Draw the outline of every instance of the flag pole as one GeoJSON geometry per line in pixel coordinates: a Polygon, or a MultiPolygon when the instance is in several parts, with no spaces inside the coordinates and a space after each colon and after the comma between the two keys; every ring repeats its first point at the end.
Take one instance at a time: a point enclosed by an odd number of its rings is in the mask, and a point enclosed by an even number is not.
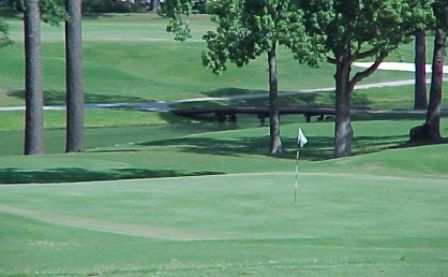
{"type": "Polygon", "coordinates": [[[299,167],[299,146],[297,146],[296,159],[296,177],[295,188],[294,201],[296,204],[297,200],[298,183],[299,167]]]}

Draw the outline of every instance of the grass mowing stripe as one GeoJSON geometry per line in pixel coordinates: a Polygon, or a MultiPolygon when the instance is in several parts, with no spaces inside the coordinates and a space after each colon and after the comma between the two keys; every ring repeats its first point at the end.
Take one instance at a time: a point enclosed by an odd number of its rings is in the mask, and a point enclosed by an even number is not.
{"type": "Polygon", "coordinates": [[[218,238],[211,238],[204,234],[199,233],[195,234],[182,232],[176,230],[165,228],[156,228],[132,224],[122,224],[114,222],[107,222],[72,216],[64,216],[39,212],[35,210],[24,209],[0,204],[0,212],[16,215],[55,224],[71,227],[95,231],[112,233],[125,235],[174,240],[195,240],[216,239],[218,238]]]}

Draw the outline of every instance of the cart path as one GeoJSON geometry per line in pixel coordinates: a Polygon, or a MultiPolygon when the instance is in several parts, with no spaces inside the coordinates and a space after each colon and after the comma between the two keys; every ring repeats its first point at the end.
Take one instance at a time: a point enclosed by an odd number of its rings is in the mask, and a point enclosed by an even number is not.
{"type": "MultiPolygon", "coordinates": [[[[176,109],[170,106],[174,104],[197,102],[219,101],[240,100],[246,100],[263,98],[267,97],[267,93],[259,93],[255,94],[232,95],[217,97],[206,97],[194,98],[172,101],[144,102],[120,103],[93,103],[85,104],[85,109],[128,109],[144,111],[163,112],[170,112],[176,109]]],[[[389,81],[358,85],[354,88],[358,90],[375,88],[396,87],[412,85],[416,82],[413,78],[407,80],[389,81]]],[[[325,92],[333,92],[335,87],[326,87],[328,88],[309,89],[279,93],[279,96],[292,96],[301,94],[325,92]]],[[[12,106],[10,107],[0,107],[0,112],[15,111],[21,111],[25,110],[25,106],[12,106]]],[[[50,105],[48,106],[44,106],[44,110],[65,110],[65,105],[50,105]]],[[[428,77],[427,81],[428,85],[432,80],[428,77]]],[[[448,82],[448,77],[443,79],[448,82]]]]}

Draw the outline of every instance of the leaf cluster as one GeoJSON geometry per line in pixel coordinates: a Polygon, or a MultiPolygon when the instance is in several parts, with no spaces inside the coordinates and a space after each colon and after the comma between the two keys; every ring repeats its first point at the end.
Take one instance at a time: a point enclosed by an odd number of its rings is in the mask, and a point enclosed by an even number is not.
{"type": "Polygon", "coordinates": [[[184,41],[191,37],[191,31],[189,26],[189,22],[182,17],[188,16],[192,13],[194,2],[193,0],[168,0],[162,7],[161,11],[159,13],[164,16],[170,18],[166,30],[168,32],[175,33],[175,40],[180,41],[184,41]]]}
{"type": "Polygon", "coordinates": [[[12,41],[9,37],[8,31],[9,29],[9,25],[7,25],[7,23],[1,19],[0,20],[0,48],[6,46],[10,45],[12,42],[12,41]]]}
{"type": "MultiPolygon", "coordinates": [[[[43,21],[50,24],[50,25],[57,26],[62,22],[69,19],[69,17],[65,10],[63,3],[59,0],[39,0],[39,4],[41,13],[41,17],[43,21]]],[[[26,6],[25,1],[27,0],[7,0],[7,4],[14,9],[23,12],[26,10],[26,6]]]]}
{"type": "Polygon", "coordinates": [[[303,46],[309,43],[305,34],[305,30],[301,22],[303,14],[291,0],[222,0],[209,5],[209,12],[213,15],[212,19],[217,25],[217,29],[206,33],[203,37],[207,44],[207,50],[203,52],[203,64],[208,67],[216,74],[220,74],[226,70],[226,65],[228,61],[233,63],[240,67],[264,53],[269,52],[275,45],[280,44],[292,49],[299,49],[307,53],[307,48],[303,46]]]}
{"type": "Polygon", "coordinates": [[[322,53],[332,52],[334,56],[333,60],[342,57],[350,57],[354,60],[375,56],[386,55],[397,48],[400,44],[408,42],[411,34],[418,28],[425,28],[431,18],[430,2],[423,0],[300,0],[300,8],[305,12],[304,21],[308,33],[324,46],[322,53]]]}
{"type": "Polygon", "coordinates": [[[435,0],[433,4],[433,8],[435,19],[436,17],[435,24],[435,28],[439,28],[448,31],[448,0],[435,0]]]}

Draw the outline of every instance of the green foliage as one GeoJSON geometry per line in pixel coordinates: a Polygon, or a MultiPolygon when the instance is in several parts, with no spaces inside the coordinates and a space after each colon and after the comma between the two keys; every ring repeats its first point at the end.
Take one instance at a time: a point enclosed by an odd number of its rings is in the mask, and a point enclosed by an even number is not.
{"type": "Polygon", "coordinates": [[[145,7],[139,4],[122,3],[117,1],[107,0],[85,0],[82,2],[83,8],[83,13],[120,13],[139,12],[146,11],[145,7]]]}
{"type": "Polygon", "coordinates": [[[448,29],[448,0],[435,0],[433,7],[434,14],[436,18],[436,28],[440,28],[445,30],[446,32],[448,29]]]}
{"type": "Polygon", "coordinates": [[[400,44],[410,42],[409,34],[418,28],[426,25],[431,16],[430,1],[408,0],[381,0],[345,1],[315,0],[300,0],[300,6],[305,12],[305,23],[308,33],[316,38],[324,46],[321,54],[326,55],[329,51],[333,53],[336,60],[342,55],[349,55],[352,61],[364,58],[385,55],[398,48],[400,44]]]}
{"type": "Polygon", "coordinates": [[[305,30],[302,24],[302,12],[295,6],[293,1],[283,0],[267,1],[245,0],[223,0],[210,5],[209,12],[213,15],[212,19],[218,26],[216,31],[208,31],[204,37],[207,43],[208,50],[203,53],[203,61],[204,65],[210,68],[214,73],[219,74],[226,70],[226,64],[228,60],[240,67],[245,65],[263,53],[270,51],[277,44],[283,45],[287,47],[302,51],[309,54],[311,47],[301,47],[309,44],[308,39],[305,35],[305,30]]]}
{"type": "Polygon", "coordinates": [[[194,4],[194,0],[167,0],[163,6],[160,12],[162,15],[167,16],[170,20],[167,26],[166,31],[175,34],[175,40],[184,41],[191,37],[189,23],[190,22],[182,17],[184,16],[188,16],[192,13],[194,4]]]}
{"type": "Polygon", "coordinates": [[[0,48],[11,44],[12,42],[9,36],[8,30],[9,32],[9,27],[6,22],[4,22],[1,18],[0,20],[0,48]]]}
{"type": "MultiPolygon", "coordinates": [[[[63,3],[59,0],[40,0],[39,2],[42,20],[47,23],[54,26],[58,26],[62,22],[68,19],[68,16],[65,10],[63,3]]],[[[23,12],[25,9],[25,0],[7,0],[7,4],[14,9],[23,12]]]]}
{"type": "Polygon", "coordinates": [[[41,16],[43,21],[50,24],[54,26],[58,26],[60,22],[62,22],[68,19],[69,18],[66,12],[64,7],[60,1],[56,0],[40,0],[41,16]]]}

